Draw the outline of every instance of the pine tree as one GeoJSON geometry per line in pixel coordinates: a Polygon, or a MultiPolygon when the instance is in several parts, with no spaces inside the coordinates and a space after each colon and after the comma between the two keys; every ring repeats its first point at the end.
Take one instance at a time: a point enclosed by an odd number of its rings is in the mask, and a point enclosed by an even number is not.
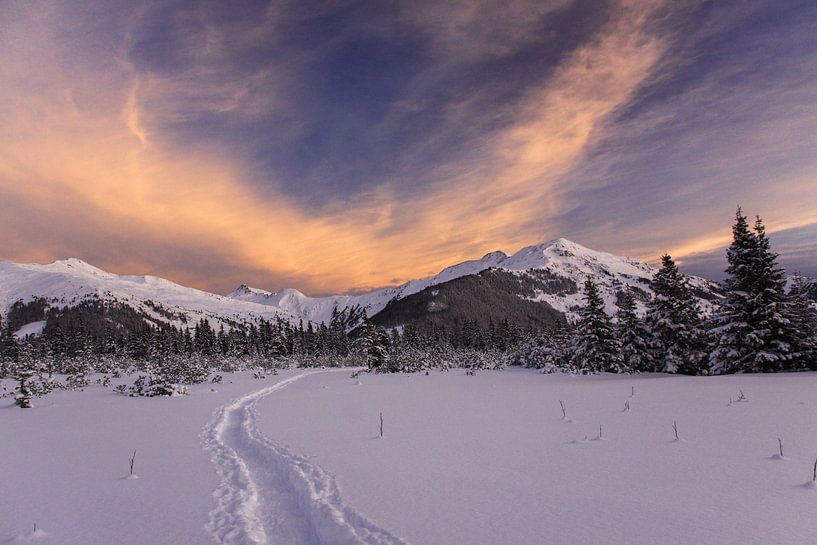
{"type": "Polygon", "coordinates": [[[31,400],[34,395],[32,386],[32,382],[36,372],[36,360],[32,348],[28,345],[21,345],[18,349],[14,369],[14,377],[18,384],[15,399],[16,405],[21,408],[32,408],[31,400]]]}
{"type": "Polygon", "coordinates": [[[654,371],[654,366],[650,351],[650,333],[643,321],[636,313],[636,300],[633,292],[628,286],[617,301],[617,322],[615,327],[616,337],[620,343],[622,363],[623,367],[629,371],[636,372],[654,371]]]}
{"type": "Polygon", "coordinates": [[[795,346],[798,335],[787,315],[787,298],[785,292],[785,271],[777,265],[777,254],[771,251],[769,240],[765,232],[765,227],[759,215],[754,226],[756,245],[753,261],[754,288],[752,292],[752,322],[754,326],[753,333],[758,342],[758,346],[751,371],[758,372],[770,372],[791,369],[794,361],[798,359],[795,346]]]}
{"type": "Polygon", "coordinates": [[[613,326],[609,316],[605,313],[604,303],[599,293],[598,288],[594,281],[588,277],[585,283],[585,304],[579,311],[580,318],[575,330],[570,351],[570,361],[573,368],[579,371],[588,373],[611,372],[621,372],[625,370],[621,362],[619,345],[615,337],[613,326]]]}
{"type": "Polygon", "coordinates": [[[724,285],[726,295],[712,321],[709,333],[714,342],[710,355],[710,365],[715,373],[731,373],[745,370],[750,367],[753,356],[752,343],[750,339],[751,329],[750,323],[751,307],[749,300],[752,292],[752,266],[753,256],[756,250],[756,240],[750,231],[747,219],[739,207],[732,229],[733,240],[727,251],[728,266],[726,270],[727,276],[724,285]]]}
{"type": "Polygon", "coordinates": [[[367,365],[369,371],[383,371],[387,370],[385,364],[388,358],[388,335],[384,329],[378,327],[370,321],[368,317],[364,314],[363,320],[358,341],[358,345],[367,365]]]}
{"type": "Polygon", "coordinates": [[[733,230],[733,241],[726,254],[729,264],[727,271],[728,277],[725,283],[726,295],[714,320],[710,333],[716,341],[709,360],[718,373],[751,372],[770,372],[794,369],[801,359],[797,351],[799,334],[794,323],[789,319],[785,289],[784,271],[777,266],[777,256],[771,249],[762,220],[758,217],[754,227],[754,233],[750,232],[746,218],[739,208],[733,230]]]}
{"type": "Polygon", "coordinates": [[[704,332],[701,325],[700,311],[685,277],[681,273],[670,255],[666,254],[661,257],[662,266],[653,279],[653,290],[655,295],[649,303],[646,321],[651,334],[651,345],[656,370],[666,372],[696,375],[708,373],[705,349],[704,332]]]}
{"type": "Polygon", "coordinates": [[[787,311],[787,316],[792,324],[792,329],[797,333],[794,341],[797,357],[796,368],[806,368],[817,371],[817,309],[809,297],[807,284],[804,277],[797,271],[792,277],[791,288],[788,295],[789,299],[787,311]]]}

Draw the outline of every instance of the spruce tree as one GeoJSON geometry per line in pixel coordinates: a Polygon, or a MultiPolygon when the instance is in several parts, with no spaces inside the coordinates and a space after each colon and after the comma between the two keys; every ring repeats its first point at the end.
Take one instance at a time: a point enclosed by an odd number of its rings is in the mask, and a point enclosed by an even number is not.
{"type": "Polygon", "coordinates": [[[383,371],[387,370],[385,366],[388,356],[388,335],[384,329],[378,327],[370,321],[368,317],[364,313],[363,322],[358,339],[358,346],[364,358],[369,371],[383,371]]]}
{"type": "Polygon", "coordinates": [[[605,313],[604,303],[599,293],[598,288],[594,281],[588,277],[584,286],[585,304],[579,311],[579,321],[574,332],[570,353],[570,361],[573,368],[581,372],[591,373],[610,372],[621,372],[625,371],[620,358],[620,348],[615,336],[613,326],[609,316],[605,313]]]}
{"type": "Polygon", "coordinates": [[[817,309],[809,297],[808,288],[805,278],[797,271],[792,278],[787,311],[787,316],[792,324],[792,328],[796,335],[794,343],[798,358],[796,368],[806,368],[817,371],[817,309]]]}
{"type": "Polygon", "coordinates": [[[700,310],[685,277],[680,271],[670,255],[666,254],[661,257],[662,266],[653,279],[653,290],[655,295],[649,303],[646,320],[651,334],[651,345],[656,370],[665,372],[696,375],[708,373],[705,349],[704,332],[701,326],[700,310]]]}
{"type": "Polygon", "coordinates": [[[753,356],[750,321],[751,309],[750,300],[752,289],[752,268],[753,256],[756,250],[756,240],[750,231],[747,219],[739,207],[732,228],[733,240],[727,251],[728,266],[726,270],[727,277],[723,284],[726,293],[713,319],[709,332],[714,344],[709,357],[711,369],[717,373],[731,373],[750,369],[753,356]]]}
{"type": "Polygon", "coordinates": [[[616,337],[620,343],[622,364],[625,369],[632,372],[640,372],[653,371],[654,369],[649,347],[650,333],[636,311],[637,307],[634,293],[628,286],[617,301],[617,322],[615,327],[616,337]]]}
{"type": "Polygon", "coordinates": [[[789,316],[788,303],[785,291],[784,271],[777,266],[777,256],[771,249],[762,220],[758,217],[754,226],[754,232],[750,231],[745,217],[739,207],[733,229],[733,241],[726,253],[729,265],[726,271],[728,275],[725,285],[726,295],[715,317],[710,333],[715,343],[709,358],[715,372],[722,373],[747,372],[770,372],[794,369],[799,366],[802,359],[798,353],[797,344],[800,334],[789,316]]]}
{"type": "Polygon", "coordinates": [[[756,339],[757,347],[752,367],[746,371],[761,372],[771,372],[792,369],[793,363],[797,360],[796,345],[798,335],[787,315],[787,298],[785,292],[785,271],[777,265],[777,254],[771,251],[769,240],[765,232],[765,227],[759,215],[754,226],[756,246],[752,262],[754,280],[753,289],[751,293],[753,335],[756,339]]]}

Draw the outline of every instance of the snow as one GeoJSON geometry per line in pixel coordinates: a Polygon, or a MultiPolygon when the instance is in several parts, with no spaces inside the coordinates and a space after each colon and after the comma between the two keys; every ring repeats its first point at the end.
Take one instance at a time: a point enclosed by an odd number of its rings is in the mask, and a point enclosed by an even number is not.
{"type": "MultiPolygon", "coordinates": [[[[500,251],[490,253],[478,260],[472,260],[448,267],[433,277],[410,281],[400,286],[385,288],[358,295],[335,295],[323,297],[310,297],[290,288],[274,293],[242,285],[227,297],[273,306],[315,322],[329,322],[334,308],[342,309],[359,306],[372,316],[384,308],[392,299],[405,297],[432,286],[492,268],[497,268],[522,274],[531,269],[546,270],[555,275],[575,281],[579,289],[574,293],[538,293],[534,300],[546,302],[556,309],[575,318],[573,310],[584,302],[581,287],[587,278],[593,278],[598,284],[604,300],[606,311],[611,315],[615,313],[616,293],[628,285],[650,293],[649,282],[658,270],[635,259],[592,250],[563,238],[524,248],[510,256],[500,251]]],[[[691,277],[689,283],[698,288],[711,289],[714,284],[701,278],[691,277]]],[[[702,305],[706,311],[712,306],[703,300],[702,305]]],[[[639,302],[639,311],[645,311],[644,302],[639,302]]]]}
{"type": "Polygon", "coordinates": [[[413,544],[641,544],[753,544],[814,542],[817,529],[812,516],[816,495],[807,487],[817,449],[817,440],[812,431],[817,412],[814,394],[817,374],[718,377],[622,376],[575,377],[537,374],[524,369],[466,375],[460,371],[408,376],[362,376],[360,385],[340,375],[310,377],[259,402],[261,429],[335,475],[344,499],[383,527],[413,544]],[[778,447],[776,437],[782,437],[787,460],[771,460],[778,447]],[[750,402],[728,404],[742,388],[750,402]],[[378,438],[378,416],[384,412],[385,438],[378,438]],[[562,421],[559,399],[566,401],[568,421],[562,421]],[[674,441],[673,420],[678,422],[680,441],[674,441]],[[599,425],[603,425],[603,440],[598,441],[599,425]],[[621,410],[628,400],[632,409],[621,410]]]}
{"type": "Polygon", "coordinates": [[[252,380],[247,372],[225,376],[225,384],[191,386],[190,395],[170,398],[129,398],[95,385],[82,391],[58,391],[36,400],[34,409],[17,409],[8,397],[0,400],[0,418],[4,439],[0,444],[0,543],[127,543],[132,545],[230,543],[477,545],[562,543],[579,544],[753,544],[814,542],[817,531],[812,515],[817,489],[811,481],[817,441],[812,429],[817,416],[817,373],[709,377],[544,375],[531,370],[482,371],[471,377],[460,370],[411,375],[363,375],[353,380],[347,370],[290,370],[263,380],[252,380]],[[135,479],[128,479],[129,459],[136,448],[135,479]],[[384,415],[384,437],[379,437],[379,412],[384,415]],[[779,458],[777,437],[781,437],[786,458],[779,458]],[[565,402],[567,418],[563,420],[559,400],[565,402]],[[681,440],[675,442],[674,420],[681,440]]]}
{"type": "MultiPolygon", "coordinates": [[[[538,293],[533,299],[545,302],[574,318],[573,310],[583,303],[582,285],[589,276],[597,281],[608,313],[614,314],[616,295],[627,284],[650,293],[648,282],[655,273],[655,269],[634,259],[592,250],[565,239],[557,239],[549,242],[524,248],[510,256],[500,251],[487,254],[480,259],[467,261],[446,268],[433,277],[410,281],[399,286],[380,289],[357,295],[334,295],[322,297],[310,297],[295,289],[289,288],[274,293],[243,285],[227,296],[223,296],[179,285],[167,280],[151,276],[128,276],[109,273],[78,259],[61,260],[47,265],[23,264],[0,261],[0,314],[5,314],[14,302],[45,298],[52,305],[72,305],[95,297],[111,302],[123,302],[146,313],[154,322],[166,322],[178,327],[191,326],[204,317],[216,330],[223,324],[228,331],[231,321],[258,321],[262,318],[273,321],[277,316],[296,324],[298,320],[329,323],[334,309],[342,310],[359,307],[372,316],[384,308],[390,301],[408,296],[435,285],[496,267],[522,275],[531,269],[546,270],[557,276],[573,280],[579,289],[574,292],[538,293]],[[157,303],[174,316],[169,317],[154,308],[157,303]]],[[[692,286],[708,289],[713,285],[704,279],[691,277],[692,286]]],[[[701,301],[705,310],[709,308],[709,302],[701,301]]],[[[644,311],[643,302],[639,302],[639,310],[644,311]]]]}
{"type": "Polygon", "coordinates": [[[485,255],[482,259],[468,261],[448,267],[432,278],[410,281],[400,286],[384,288],[358,295],[334,295],[322,297],[308,297],[296,289],[288,288],[274,293],[243,285],[227,296],[234,299],[272,306],[317,323],[330,323],[334,308],[340,310],[356,307],[364,308],[370,317],[384,308],[392,299],[399,299],[421,291],[428,287],[464,276],[478,273],[491,267],[497,266],[508,256],[502,252],[493,252],[485,255]]]}
{"type": "Polygon", "coordinates": [[[30,335],[37,336],[42,334],[44,327],[45,329],[46,321],[44,320],[42,321],[38,321],[27,324],[22,327],[15,332],[14,335],[17,339],[23,339],[30,335]]]}
{"type": "MultiPolygon", "coordinates": [[[[145,312],[157,321],[169,322],[178,327],[191,326],[204,317],[217,329],[224,319],[257,321],[261,318],[272,320],[279,316],[292,321],[296,320],[293,316],[276,308],[238,300],[179,285],[164,279],[151,276],[122,276],[106,272],[78,259],[67,259],[45,265],[31,264],[18,264],[7,261],[0,261],[0,313],[5,314],[13,303],[19,300],[26,302],[39,298],[45,298],[53,306],[71,305],[95,297],[105,300],[123,302],[145,312]],[[153,303],[161,305],[176,316],[171,319],[155,311],[153,303]]],[[[229,330],[229,323],[225,321],[225,328],[229,330]]]]}
{"type": "MultiPolygon", "coordinates": [[[[372,524],[343,502],[333,479],[320,468],[267,438],[257,427],[256,402],[317,371],[310,371],[284,379],[271,386],[240,398],[218,411],[204,433],[205,446],[211,453],[222,481],[215,493],[216,507],[211,513],[207,528],[219,544],[301,544],[315,541],[340,545],[405,545],[402,541],[372,524]]],[[[348,369],[333,372],[349,373],[348,369]]]]}

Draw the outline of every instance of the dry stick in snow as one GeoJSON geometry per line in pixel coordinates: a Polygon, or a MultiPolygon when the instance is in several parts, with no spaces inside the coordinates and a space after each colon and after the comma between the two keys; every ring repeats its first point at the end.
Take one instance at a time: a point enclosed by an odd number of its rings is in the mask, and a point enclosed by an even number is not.
{"type": "Polygon", "coordinates": [[[634,397],[634,386],[631,386],[631,396],[629,397],[634,397]]]}
{"type": "Polygon", "coordinates": [[[783,458],[784,457],[783,452],[782,439],[780,438],[778,438],[779,448],[779,453],[781,458],[783,458]]]}
{"type": "Polygon", "coordinates": [[[384,413],[380,412],[380,436],[382,439],[383,435],[383,414],[384,413]]]}
{"type": "Polygon", "coordinates": [[[561,400],[559,400],[559,402],[563,416],[563,419],[566,419],[566,407],[563,401],[561,400]]]}
{"type": "Polygon", "coordinates": [[[678,440],[679,440],[678,430],[677,425],[677,421],[674,421],[673,423],[673,427],[675,434],[675,439],[678,440]]]}
{"type": "Polygon", "coordinates": [[[817,482],[817,458],[815,461],[813,473],[813,482],[817,482]]]}
{"type": "Polygon", "coordinates": [[[602,426],[600,423],[599,428],[599,439],[603,438],[602,437],[602,426]]]}
{"type": "Polygon", "coordinates": [[[630,405],[629,401],[625,401],[625,406],[624,408],[625,412],[630,410],[630,405]]]}
{"type": "Polygon", "coordinates": [[[133,476],[133,471],[135,458],[136,454],[136,450],[134,450],[133,454],[130,460],[130,476],[133,476]]]}

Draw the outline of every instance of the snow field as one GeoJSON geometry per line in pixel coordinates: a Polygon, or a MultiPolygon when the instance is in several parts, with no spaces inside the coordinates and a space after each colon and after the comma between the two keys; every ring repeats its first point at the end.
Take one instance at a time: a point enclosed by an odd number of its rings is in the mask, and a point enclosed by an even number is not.
{"type": "Polygon", "coordinates": [[[330,543],[337,545],[404,545],[402,541],[374,526],[342,501],[333,479],[319,468],[267,438],[256,426],[257,414],[255,406],[259,400],[284,388],[296,381],[316,373],[351,372],[345,369],[338,371],[306,371],[283,380],[273,385],[242,397],[218,410],[203,434],[204,442],[223,481],[215,492],[216,508],[211,512],[207,528],[217,542],[226,544],[291,545],[330,543]]]}
{"type": "Polygon", "coordinates": [[[360,385],[342,374],[312,376],[258,402],[260,429],[335,476],[345,500],[376,523],[415,545],[584,544],[753,544],[817,542],[817,524],[813,517],[817,490],[810,484],[817,451],[817,373],[712,377],[689,377],[658,375],[573,377],[513,369],[467,376],[461,371],[423,375],[361,376],[360,385]],[[379,411],[384,413],[385,438],[378,439],[379,411]],[[785,459],[776,459],[778,436],[783,440],[785,459]],[[563,420],[558,400],[565,401],[568,420],[563,420]],[[680,441],[676,441],[672,422],[677,421],[680,441]],[[736,401],[742,389],[747,400],[736,401]],[[597,440],[601,424],[604,440],[597,440]]]}
{"type": "Polygon", "coordinates": [[[0,543],[30,541],[34,523],[38,528],[37,543],[67,545],[111,544],[146,545],[199,545],[214,542],[205,527],[214,504],[212,494],[220,482],[209,452],[203,448],[200,437],[203,426],[211,420],[214,410],[233,399],[294,375],[294,370],[266,380],[253,380],[250,372],[224,376],[224,384],[202,384],[190,387],[190,395],[170,398],[133,398],[120,395],[99,386],[91,386],[82,391],[58,391],[34,400],[35,408],[24,410],[15,407],[11,398],[0,399],[0,543]],[[136,451],[134,471],[138,478],[128,480],[130,456],[136,451]]]}
{"type": "Polygon", "coordinates": [[[512,545],[537,544],[800,544],[817,542],[817,524],[813,517],[817,488],[811,480],[817,449],[817,373],[699,377],[657,375],[573,377],[512,368],[466,376],[463,370],[410,375],[364,375],[352,380],[350,370],[287,371],[265,380],[252,380],[247,372],[225,376],[225,384],[192,386],[190,395],[172,398],[129,398],[94,385],[81,392],[52,392],[28,411],[13,407],[10,397],[0,401],[0,543],[178,545],[216,543],[245,544],[512,545]],[[135,478],[128,478],[129,459],[136,448],[135,478]],[[379,437],[379,412],[384,416],[384,438],[379,437]],[[778,455],[778,437],[783,440],[784,458],[778,455]],[[672,422],[677,421],[680,440],[676,441],[672,422]],[[564,401],[567,417],[563,419],[559,401],[564,401]]]}

